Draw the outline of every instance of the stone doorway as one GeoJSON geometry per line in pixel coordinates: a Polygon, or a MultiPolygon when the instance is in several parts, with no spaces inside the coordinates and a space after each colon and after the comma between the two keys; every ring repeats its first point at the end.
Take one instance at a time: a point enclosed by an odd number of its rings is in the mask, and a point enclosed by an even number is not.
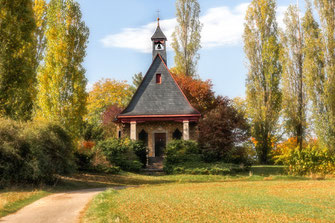
{"type": "Polygon", "coordinates": [[[166,133],[156,133],[154,134],[155,142],[155,157],[163,157],[166,146],[166,133]]]}

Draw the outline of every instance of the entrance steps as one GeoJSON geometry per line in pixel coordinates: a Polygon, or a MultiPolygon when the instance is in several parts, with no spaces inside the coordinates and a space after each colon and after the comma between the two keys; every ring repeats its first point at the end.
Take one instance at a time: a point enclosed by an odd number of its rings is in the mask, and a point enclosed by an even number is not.
{"type": "Polygon", "coordinates": [[[163,167],[163,158],[161,157],[149,157],[148,163],[147,167],[142,171],[146,174],[153,175],[162,175],[164,174],[163,167]]]}

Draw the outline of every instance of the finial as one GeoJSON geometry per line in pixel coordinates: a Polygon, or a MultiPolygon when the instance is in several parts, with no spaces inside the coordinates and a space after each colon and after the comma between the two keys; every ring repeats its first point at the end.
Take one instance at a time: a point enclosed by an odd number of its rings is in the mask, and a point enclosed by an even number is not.
{"type": "Polygon", "coordinates": [[[158,8],[157,12],[158,16],[157,19],[158,25],[159,27],[160,15],[160,10],[158,8]]]}

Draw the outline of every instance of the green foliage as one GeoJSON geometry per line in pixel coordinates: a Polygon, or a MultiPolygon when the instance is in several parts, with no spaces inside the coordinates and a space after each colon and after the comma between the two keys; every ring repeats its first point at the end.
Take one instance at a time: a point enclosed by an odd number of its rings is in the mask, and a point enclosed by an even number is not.
{"type": "Polygon", "coordinates": [[[145,167],[147,163],[147,148],[142,141],[131,141],[129,145],[131,150],[134,151],[135,155],[140,159],[138,160],[142,163],[142,167],[145,167]]]}
{"type": "Polygon", "coordinates": [[[192,76],[196,75],[196,69],[197,63],[200,57],[198,52],[201,47],[201,33],[202,25],[199,18],[200,14],[200,6],[197,0],[176,0],[176,13],[178,25],[175,28],[173,35],[173,39],[172,46],[175,52],[175,58],[176,70],[181,73],[187,76],[192,76]]]}
{"type": "Polygon", "coordinates": [[[278,38],[276,16],[276,0],[253,0],[247,10],[245,28],[243,37],[244,41],[244,50],[249,61],[248,70],[249,70],[246,83],[246,90],[247,110],[251,123],[252,135],[258,143],[256,149],[260,163],[268,163],[268,155],[272,148],[273,140],[275,139],[277,131],[277,126],[281,108],[281,91],[280,87],[281,73],[281,65],[279,60],[280,50],[280,46],[278,38]]]}
{"type": "Polygon", "coordinates": [[[89,31],[85,24],[82,20],[82,16],[79,4],[73,0],[51,0],[48,5],[46,31],[45,29],[46,41],[46,47],[44,61],[39,69],[38,78],[38,88],[36,114],[36,118],[40,118],[51,121],[56,121],[62,124],[74,137],[78,137],[83,125],[83,117],[86,113],[86,98],[87,100],[85,70],[82,65],[85,56],[89,31]]]}
{"type": "Polygon", "coordinates": [[[335,174],[335,157],[333,152],[326,148],[320,146],[318,142],[311,142],[307,145],[301,150],[297,147],[295,143],[290,143],[290,139],[288,141],[280,146],[279,151],[277,151],[274,157],[276,163],[280,163],[285,165],[289,173],[293,175],[300,175],[304,176],[307,175],[320,174],[324,176],[326,174],[335,174]]]}
{"type": "Polygon", "coordinates": [[[137,142],[133,142],[128,139],[118,139],[110,138],[103,141],[101,141],[96,145],[95,150],[102,153],[106,158],[112,165],[120,167],[122,170],[138,172],[146,162],[142,163],[139,161],[143,161],[143,148],[145,148],[143,145],[137,142]],[[139,157],[135,154],[142,155],[139,157]]]}
{"type": "Polygon", "coordinates": [[[95,125],[90,123],[86,121],[84,124],[84,126],[82,136],[84,140],[89,141],[99,141],[104,139],[104,133],[103,128],[99,125],[95,125]]]}
{"type": "Polygon", "coordinates": [[[199,161],[200,159],[200,150],[198,145],[195,141],[187,140],[188,141],[182,140],[173,140],[168,143],[168,144],[166,148],[165,155],[165,166],[181,163],[188,161],[199,161]]]}
{"type": "Polygon", "coordinates": [[[30,0],[15,0],[17,1],[0,0],[0,74],[0,115],[17,120],[29,120],[31,117],[33,105],[33,101],[35,97],[35,91],[36,75],[35,70],[37,62],[36,59],[36,41],[34,36],[36,27],[34,17],[32,1],[30,0]]]}
{"type": "Polygon", "coordinates": [[[135,89],[136,90],[139,86],[143,80],[144,76],[143,76],[142,72],[138,72],[140,73],[135,74],[132,78],[133,85],[135,89]]]}
{"type": "Polygon", "coordinates": [[[51,123],[34,123],[32,124],[28,124],[24,128],[22,132],[24,139],[29,145],[32,159],[29,163],[34,170],[33,175],[33,181],[39,182],[43,182],[52,183],[54,179],[54,174],[67,174],[72,172],[75,170],[73,152],[74,151],[73,140],[69,134],[59,125],[51,123]]]}
{"type": "Polygon", "coordinates": [[[285,32],[281,33],[282,45],[282,49],[281,59],[283,67],[283,85],[282,89],[283,93],[283,116],[285,129],[287,134],[292,137],[297,137],[300,149],[302,149],[303,140],[305,139],[307,127],[307,122],[306,117],[308,100],[307,96],[306,83],[305,85],[306,74],[303,69],[303,64],[305,56],[304,49],[305,45],[304,32],[301,28],[300,15],[299,7],[290,5],[285,15],[284,22],[286,26],[285,32]]]}
{"type": "Polygon", "coordinates": [[[250,169],[250,165],[239,165],[220,162],[204,163],[206,162],[201,161],[197,161],[193,160],[194,161],[188,161],[181,163],[173,165],[164,166],[164,171],[169,174],[181,174],[202,175],[229,175],[244,172],[249,170],[250,169]]]}
{"type": "Polygon", "coordinates": [[[304,19],[303,26],[305,33],[306,46],[305,48],[306,56],[304,64],[304,69],[307,75],[307,83],[309,96],[312,102],[312,113],[314,121],[315,131],[318,137],[325,146],[335,151],[335,69],[335,28],[334,24],[335,18],[335,5],[333,0],[314,0],[320,18],[321,26],[320,26],[313,17],[313,10],[310,3],[308,6],[304,19]]]}
{"type": "Polygon", "coordinates": [[[72,139],[67,133],[67,132],[58,125],[50,123],[40,123],[30,122],[25,124],[21,124],[8,120],[0,119],[0,175],[2,176],[0,180],[0,185],[4,185],[12,183],[52,183],[55,179],[54,174],[65,174],[70,172],[74,169],[73,156],[72,154],[73,150],[72,139]]]}

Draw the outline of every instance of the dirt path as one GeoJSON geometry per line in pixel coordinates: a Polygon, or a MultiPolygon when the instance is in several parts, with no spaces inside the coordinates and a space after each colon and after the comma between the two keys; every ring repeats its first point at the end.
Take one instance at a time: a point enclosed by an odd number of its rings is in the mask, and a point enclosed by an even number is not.
{"type": "MultiPolygon", "coordinates": [[[[85,207],[85,206],[94,196],[103,191],[107,188],[99,188],[97,189],[92,189],[82,190],[64,193],[59,193],[48,196],[41,199],[23,208],[17,212],[0,219],[0,223],[73,223],[77,222],[81,212],[85,207]]],[[[123,189],[126,187],[116,187],[113,189],[123,189]]]]}

